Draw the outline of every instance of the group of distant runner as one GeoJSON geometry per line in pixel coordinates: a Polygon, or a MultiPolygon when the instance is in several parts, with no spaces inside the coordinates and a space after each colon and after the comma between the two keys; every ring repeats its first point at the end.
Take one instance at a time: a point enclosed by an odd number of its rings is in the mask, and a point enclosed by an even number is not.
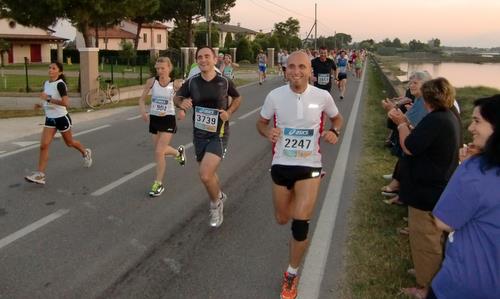
{"type": "MultiPolygon", "coordinates": [[[[308,245],[309,223],[315,208],[321,178],[323,173],[320,140],[333,144],[337,143],[341,135],[343,119],[330,93],[333,78],[345,89],[346,72],[350,67],[346,51],[341,51],[335,61],[328,57],[328,51],[321,47],[318,57],[311,59],[305,51],[296,51],[290,54],[285,51],[278,57],[282,72],[288,83],[271,91],[266,97],[256,124],[258,132],[272,144],[273,152],[271,172],[273,201],[276,221],[283,225],[291,222],[291,234],[289,264],[283,276],[281,299],[297,298],[298,269],[308,245]],[[324,122],[324,115],[330,122],[324,122]]],[[[211,47],[200,47],[196,53],[196,65],[185,80],[173,80],[170,76],[173,67],[168,57],[159,57],[155,64],[156,75],[148,80],[139,101],[139,109],[143,120],[149,124],[149,131],[152,135],[156,165],[156,174],[148,194],[153,197],[160,196],[165,191],[164,178],[166,167],[165,156],[173,156],[180,165],[186,165],[186,149],[182,144],[176,148],[170,145],[173,136],[177,130],[177,120],[183,120],[189,110],[192,114],[194,152],[198,165],[199,177],[209,197],[209,226],[216,228],[222,225],[224,204],[228,197],[221,188],[217,170],[227,151],[230,130],[229,121],[240,105],[242,99],[232,80],[234,64],[229,54],[219,58],[211,47]],[[145,103],[150,93],[151,103],[148,110],[145,103]]],[[[45,84],[41,98],[42,102],[36,106],[45,108],[46,120],[43,130],[38,171],[24,178],[29,182],[45,184],[45,169],[48,159],[48,147],[58,129],[67,145],[76,148],[83,156],[84,166],[91,167],[93,153],[71,137],[71,120],[66,109],[69,103],[62,67],[58,62],[49,65],[49,79],[45,84]]],[[[257,57],[260,85],[265,79],[267,57],[261,50],[257,57]]]]}

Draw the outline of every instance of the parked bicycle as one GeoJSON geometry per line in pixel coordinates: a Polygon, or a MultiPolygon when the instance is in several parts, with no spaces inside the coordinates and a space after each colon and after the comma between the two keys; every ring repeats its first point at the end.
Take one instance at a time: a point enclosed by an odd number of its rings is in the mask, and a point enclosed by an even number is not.
{"type": "MultiPolygon", "coordinates": [[[[104,80],[105,84],[105,87],[102,87],[102,84],[99,84],[99,88],[91,90],[86,94],[85,99],[86,104],[91,108],[97,108],[103,105],[110,103],[117,103],[120,99],[120,90],[116,85],[112,84],[112,80],[104,80]]],[[[97,80],[101,80],[99,76],[97,80]]]]}

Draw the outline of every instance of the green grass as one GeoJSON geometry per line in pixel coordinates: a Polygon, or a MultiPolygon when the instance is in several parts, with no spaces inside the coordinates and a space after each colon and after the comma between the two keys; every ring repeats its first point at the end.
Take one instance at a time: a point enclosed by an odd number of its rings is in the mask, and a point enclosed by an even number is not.
{"type": "MultiPolygon", "coordinates": [[[[0,92],[26,92],[26,79],[24,75],[5,75],[5,77],[0,77],[0,92]]],[[[37,92],[42,91],[44,82],[47,80],[48,76],[28,76],[28,84],[30,91],[37,92]]],[[[138,78],[122,78],[121,74],[115,74],[113,82],[120,87],[124,87],[137,85],[141,84],[138,78]]],[[[68,89],[71,91],[76,91],[78,86],[78,78],[74,77],[65,77],[68,84],[68,89]]],[[[147,79],[147,76],[144,76],[142,82],[145,83],[147,79]]],[[[103,77],[103,79],[111,79],[108,77],[103,77]]]]}
{"type": "Polygon", "coordinates": [[[415,283],[405,271],[411,267],[407,237],[397,234],[397,228],[406,225],[402,218],[407,215],[406,208],[398,206],[389,206],[381,202],[383,198],[380,194],[380,187],[388,182],[381,179],[382,174],[391,173],[396,160],[383,145],[388,132],[385,126],[386,115],[380,105],[380,100],[386,97],[383,82],[373,66],[369,65],[367,76],[368,89],[364,103],[366,112],[364,116],[363,127],[364,132],[363,141],[362,157],[357,168],[357,180],[353,206],[349,214],[349,224],[350,230],[347,247],[347,263],[341,298],[395,298],[401,287],[414,285],[415,283]]]}
{"type": "MultiPolygon", "coordinates": [[[[139,74],[139,66],[115,65],[114,63],[113,68],[113,72],[120,75],[122,71],[126,73],[134,73],[139,74]]],[[[48,70],[49,63],[36,63],[28,65],[28,70],[48,70]]],[[[71,65],[64,63],[63,65],[64,71],[80,71],[80,64],[71,64],[71,65]]],[[[11,64],[5,65],[4,69],[13,70],[24,70],[24,63],[19,64],[11,64]]],[[[111,64],[104,64],[102,68],[100,63],[99,65],[99,72],[111,72],[111,64]]],[[[143,74],[149,73],[149,68],[147,65],[143,65],[142,68],[143,74]]]]}
{"type": "MultiPolygon", "coordinates": [[[[382,174],[391,173],[396,160],[383,145],[388,132],[385,126],[386,114],[380,105],[380,100],[387,96],[383,92],[385,88],[380,76],[373,67],[369,64],[367,76],[367,92],[364,103],[366,111],[363,120],[363,128],[364,132],[363,141],[362,157],[357,167],[356,193],[353,199],[353,205],[349,215],[349,224],[350,230],[347,247],[347,261],[346,272],[342,286],[342,298],[398,298],[399,288],[416,285],[414,279],[405,272],[412,267],[407,237],[398,235],[396,229],[406,224],[401,218],[407,214],[406,208],[395,206],[389,206],[383,203],[379,188],[387,182],[380,178],[382,174]]],[[[483,87],[468,87],[457,89],[457,99],[461,107],[462,123],[466,142],[471,139],[466,129],[470,121],[473,101],[478,98],[500,93],[500,90],[483,87]]]]}
{"type": "MultiPolygon", "coordinates": [[[[24,75],[5,75],[5,77],[0,77],[0,92],[26,92],[26,79],[24,75]]],[[[28,76],[28,84],[30,91],[35,92],[41,92],[43,89],[43,83],[49,78],[46,76],[28,76]]],[[[69,90],[76,90],[78,85],[78,78],[69,77],[67,80],[69,90]]]]}

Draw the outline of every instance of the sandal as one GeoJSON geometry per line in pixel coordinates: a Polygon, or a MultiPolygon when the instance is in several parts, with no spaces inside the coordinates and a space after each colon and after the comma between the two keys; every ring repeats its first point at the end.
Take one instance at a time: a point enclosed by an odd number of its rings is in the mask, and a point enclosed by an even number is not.
{"type": "Polygon", "coordinates": [[[427,295],[427,290],[423,288],[413,287],[409,288],[405,288],[401,289],[401,293],[402,293],[412,298],[419,299],[425,299],[427,295]]]}
{"type": "Polygon", "coordinates": [[[398,228],[397,231],[399,234],[404,235],[409,235],[409,228],[407,227],[401,227],[403,228],[398,228]]]}
{"type": "Polygon", "coordinates": [[[396,195],[395,197],[388,199],[384,199],[383,202],[389,205],[393,205],[391,204],[398,205],[404,205],[404,203],[399,200],[399,196],[396,195]]]}
{"type": "Polygon", "coordinates": [[[381,194],[384,196],[392,197],[398,195],[399,190],[397,189],[392,189],[388,184],[387,186],[383,186],[381,189],[381,194]]]}

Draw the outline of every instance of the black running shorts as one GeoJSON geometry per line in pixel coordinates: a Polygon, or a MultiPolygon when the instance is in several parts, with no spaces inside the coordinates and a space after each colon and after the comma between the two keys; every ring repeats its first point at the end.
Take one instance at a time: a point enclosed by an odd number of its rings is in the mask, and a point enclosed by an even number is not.
{"type": "Polygon", "coordinates": [[[321,168],[302,166],[278,165],[272,165],[271,170],[271,176],[273,181],[276,185],[285,186],[290,190],[292,189],[296,181],[303,180],[311,178],[321,178],[321,168]]]}
{"type": "Polygon", "coordinates": [[[224,158],[227,150],[227,146],[228,138],[224,137],[213,136],[208,138],[199,138],[195,137],[193,142],[195,150],[196,158],[198,162],[201,162],[206,152],[214,154],[222,158],[224,158]]]}
{"type": "Polygon", "coordinates": [[[44,126],[48,128],[55,128],[61,132],[65,132],[71,129],[72,123],[72,121],[68,113],[66,115],[61,117],[55,118],[50,118],[46,117],[44,126]]]}
{"type": "Polygon", "coordinates": [[[149,132],[153,134],[157,134],[159,132],[165,132],[174,134],[177,131],[175,115],[171,115],[161,116],[150,115],[149,132]]]}

